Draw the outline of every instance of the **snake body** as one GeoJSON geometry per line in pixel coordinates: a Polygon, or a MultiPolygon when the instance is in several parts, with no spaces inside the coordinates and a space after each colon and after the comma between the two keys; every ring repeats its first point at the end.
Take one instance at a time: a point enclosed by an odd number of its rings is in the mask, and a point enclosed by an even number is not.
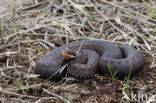
{"type": "Polygon", "coordinates": [[[96,74],[100,73],[101,74],[105,74],[116,73],[116,76],[121,77],[128,76],[128,75],[131,69],[131,75],[132,75],[136,74],[139,70],[143,68],[144,64],[144,59],[142,54],[134,48],[129,46],[125,44],[115,45],[112,43],[106,41],[100,40],[86,40],[82,41],[78,41],[69,43],[55,49],[43,56],[38,62],[35,67],[35,73],[41,75],[39,76],[45,79],[58,80],[65,76],[63,75],[68,71],[69,74],[77,78],[88,78],[92,77],[96,74]],[[75,59],[68,61],[67,69],[61,72],[60,68],[67,63],[67,62],[63,56],[61,56],[60,52],[63,51],[79,51],[75,59]]]}

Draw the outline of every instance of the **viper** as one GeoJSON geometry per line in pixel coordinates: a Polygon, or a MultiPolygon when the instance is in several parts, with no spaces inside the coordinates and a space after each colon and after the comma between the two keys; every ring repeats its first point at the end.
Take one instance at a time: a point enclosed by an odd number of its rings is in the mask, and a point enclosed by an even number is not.
{"type": "Polygon", "coordinates": [[[46,54],[42,57],[40,59],[36,65],[35,68],[35,73],[40,75],[41,78],[54,80],[59,80],[63,77],[64,77],[67,72],[72,76],[78,78],[84,79],[93,77],[98,74],[105,75],[103,74],[107,74],[109,75],[110,73],[114,74],[119,77],[124,77],[129,75],[129,74],[131,70],[131,76],[135,74],[144,67],[144,58],[141,52],[134,48],[126,44],[122,44],[116,45],[110,42],[102,40],[81,40],[83,41],[78,41],[69,43],[59,47],[46,54]],[[61,52],[64,52],[68,54],[73,56],[72,59],[68,59],[64,57],[66,56],[61,55],[61,52]],[[60,69],[67,64],[66,69],[62,70],[60,69]]]}

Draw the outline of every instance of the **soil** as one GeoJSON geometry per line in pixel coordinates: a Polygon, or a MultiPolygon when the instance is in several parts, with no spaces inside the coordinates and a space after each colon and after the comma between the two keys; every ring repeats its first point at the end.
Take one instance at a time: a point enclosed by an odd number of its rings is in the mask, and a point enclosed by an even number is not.
{"type": "Polygon", "coordinates": [[[51,0],[2,0],[0,3],[0,103],[73,103],[122,103],[129,102],[127,103],[143,102],[154,103],[156,100],[156,4],[155,0],[146,1],[144,0],[123,0],[125,1],[111,0],[107,1],[103,0],[51,0]],[[123,43],[128,44],[136,48],[143,53],[145,60],[145,65],[140,72],[131,78],[126,77],[121,79],[116,77],[114,78],[110,76],[98,76],[95,78],[84,80],[80,80],[69,76],[64,78],[58,82],[40,79],[34,72],[35,65],[40,58],[48,52],[60,46],[73,41],[83,40],[85,39],[100,39],[112,42],[116,44],[123,43]],[[126,95],[130,98],[125,99],[126,95]]]}

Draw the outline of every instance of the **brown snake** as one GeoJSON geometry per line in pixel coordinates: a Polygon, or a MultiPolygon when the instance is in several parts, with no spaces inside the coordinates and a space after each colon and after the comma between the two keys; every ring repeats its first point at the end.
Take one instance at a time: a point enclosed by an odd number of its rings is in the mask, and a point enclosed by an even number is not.
{"type": "Polygon", "coordinates": [[[55,49],[43,56],[38,62],[35,67],[35,73],[41,75],[39,76],[45,79],[58,80],[62,78],[67,71],[70,75],[71,75],[77,78],[84,78],[94,77],[94,75],[99,73],[104,74],[110,74],[110,70],[112,73],[116,73],[116,76],[121,77],[128,76],[131,66],[132,68],[131,75],[132,75],[136,74],[139,70],[143,68],[144,64],[144,59],[142,54],[134,48],[129,46],[125,44],[120,44],[117,46],[109,42],[101,40],[86,40],[82,41],[72,42],[55,49]],[[67,61],[62,55],[61,57],[61,51],[69,51],[74,52],[78,51],[78,52],[75,59],[67,61]],[[60,68],[67,63],[68,61],[67,69],[60,72],[60,68]],[[109,70],[108,68],[108,63],[110,68],[109,70]]]}

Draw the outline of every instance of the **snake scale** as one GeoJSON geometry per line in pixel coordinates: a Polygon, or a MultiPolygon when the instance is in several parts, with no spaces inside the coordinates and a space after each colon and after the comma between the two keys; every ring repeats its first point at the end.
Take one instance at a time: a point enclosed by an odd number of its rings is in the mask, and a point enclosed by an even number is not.
{"type": "Polygon", "coordinates": [[[136,74],[139,70],[143,68],[144,64],[144,58],[142,54],[134,48],[127,45],[128,44],[123,44],[115,45],[112,43],[106,41],[100,40],[84,40],[82,41],[78,41],[69,43],[55,49],[43,56],[38,62],[35,67],[35,73],[40,75],[41,78],[53,80],[59,80],[63,77],[64,77],[67,72],[74,77],[83,79],[93,77],[97,74],[105,74],[116,73],[116,76],[121,77],[129,76],[128,75],[131,69],[131,75],[132,75],[136,74]],[[61,54],[61,51],[70,51],[72,52],[79,51],[74,59],[70,60],[66,60],[61,54]],[[67,62],[68,62],[66,69],[62,70],[60,70],[67,62]],[[132,69],[129,68],[133,67],[132,68],[132,69]]]}

